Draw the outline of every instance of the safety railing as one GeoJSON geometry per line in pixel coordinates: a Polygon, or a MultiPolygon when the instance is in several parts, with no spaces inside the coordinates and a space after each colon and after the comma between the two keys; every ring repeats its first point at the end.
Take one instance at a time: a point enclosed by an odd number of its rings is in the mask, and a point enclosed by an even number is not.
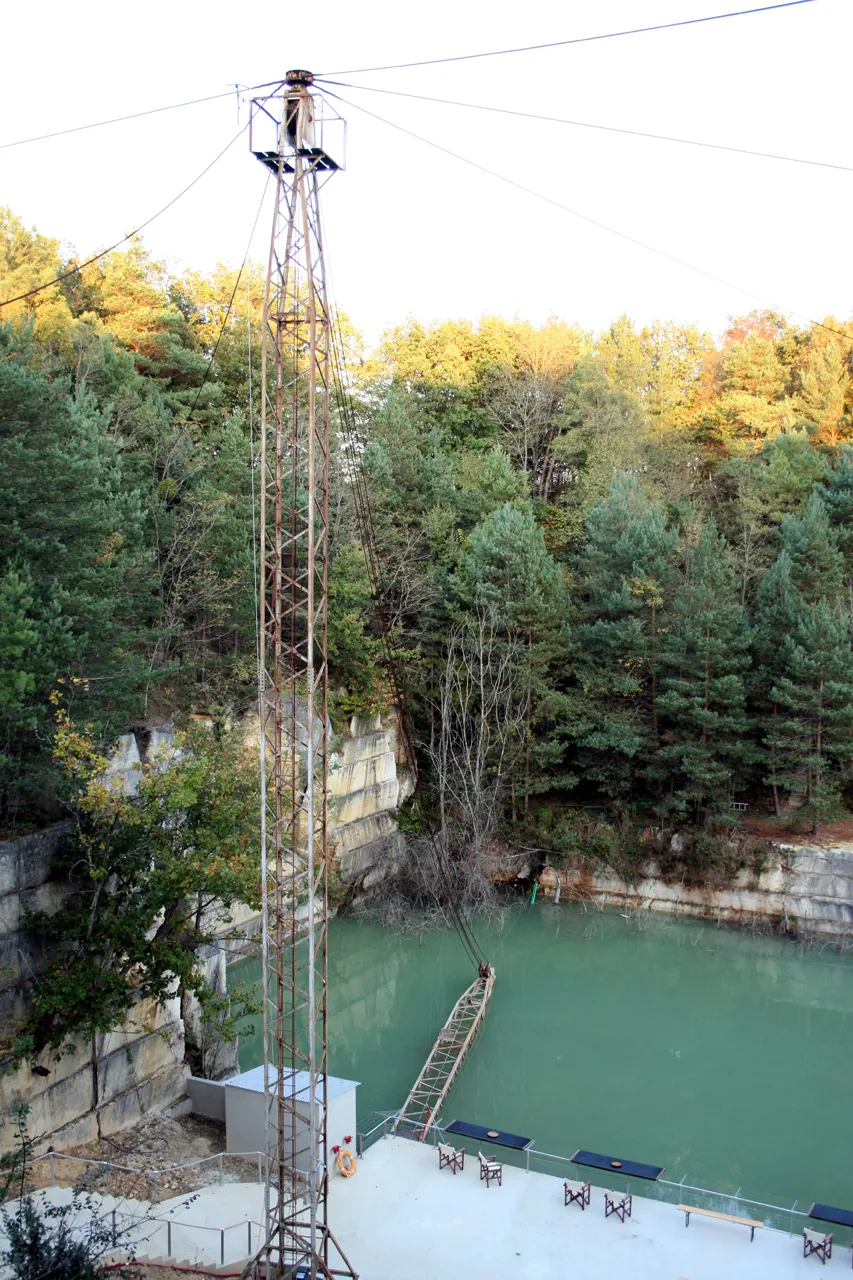
{"type": "MultiPolygon", "coordinates": [[[[686,1175],[678,1182],[662,1178],[656,1181],[624,1177],[619,1178],[634,1195],[675,1205],[682,1203],[686,1192],[698,1208],[707,1208],[741,1216],[755,1216],[750,1210],[761,1209],[767,1227],[797,1234],[810,1219],[805,1207],[800,1208],[798,1199],[789,1207],[763,1202],[744,1196],[740,1187],[733,1193],[704,1188],[686,1182],[686,1175]]],[[[617,1174],[573,1164],[571,1157],[530,1147],[527,1151],[502,1150],[500,1158],[503,1163],[557,1177],[581,1178],[602,1189],[617,1189],[617,1174]]],[[[476,1156],[477,1144],[447,1133],[439,1123],[434,1124],[426,1136],[426,1141],[434,1146],[441,1142],[464,1148],[471,1156],[476,1156]]],[[[373,1113],[380,1117],[367,1133],[358,1136],[365,1138],[362,1152],[389,1131],[395,1113],[373,1113]]],[[[418,1140],[420,1135],[413,1133],[401,1135],[418,1140]]]]}
{"type": "Polygon", "coordinates": [[[114,1209],[112,1213],[113,1240],[117,1242],[120,1235],[132,1242],[137,1255],[142,1246],[167,1258],[180,1256],[196,1262],[200,1247],[211,1261],[216,1262],[215,1252],[220,1265],[250,1257],[259,1250],[264,1238],[264,1227],[251,1219],[224,1227],[214,1227],[178,1219],[147,1219],[140,1223],[138,1219],[114,1209]],[[173,1230],[179,1228],[193,1236],[183,1241],[176,1247],[173,1243],[173,1230]],[[204,1233],[203,1240],[213,1240],[215,1246],[210,1250],[199,1243],[195,1233],[204,1233]],[[226,1247],[234,1240],[234,1248],[226,1247]]]}
{"type": "MultiPolygon", "coordinates": [[[[29,1163],[31,1168],[45,1164],[49,1167],[50,1186],[69,1185],[80,1180],[78,1175],[71,1183],[62,1179],[62,1171],[67,1170],[70,1178],[75,1166],[83,1166],[84,1171],[91,1171],[91,1178],[109,1180],[110,1175],[131,1175],[149,1186],[157,1197],[161,1179],[171,1179],[179,1174],[188,1172],[201,1173],[206,1166],[214,1165],[214,1181],[218,1169],[218,1183],[223,1186],[229,1171],[242,1175],[235,1180],[264,1182],[266,1157],[261,1151],[248,1152],[222,1152],[206,1157],[200,1157],[152,1170],[58,1152],[48,1152],[33,1158],[29,1163]],[[252,1178],[245,1177],[251,1160],[252,1178]]],[[[199,1185],[211,1185],[209,1180],[199,1185]]]]}
{"type": "Polygon", "coordinates": [[[370,1113],[362,1123],[363,1127],[356,1132],[356,1153],[359,1158],[377,1141],[389,1133],[400,1111],[381,1111],[370,1113]]]}

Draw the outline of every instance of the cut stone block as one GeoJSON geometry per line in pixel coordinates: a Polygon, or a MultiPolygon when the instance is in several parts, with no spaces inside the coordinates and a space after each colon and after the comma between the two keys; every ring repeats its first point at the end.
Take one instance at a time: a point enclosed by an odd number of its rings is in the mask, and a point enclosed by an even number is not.
{"type": "Polygon", "coordinates": [[[340,802],[337,817],[337,825],[345,825],[376,813],[392,810],[396,807],[398,792],[398,783],[396,777],[377,786],[369,787],[358,793],[344,797],[340,802]]]}
{"type": "Polygon", "coordinates": [[[396,780],[396,766],[393,753],[386,753],[356,760],[329,774],[328,788],[329,796],[346,797],[384,783],[396,780]]]}

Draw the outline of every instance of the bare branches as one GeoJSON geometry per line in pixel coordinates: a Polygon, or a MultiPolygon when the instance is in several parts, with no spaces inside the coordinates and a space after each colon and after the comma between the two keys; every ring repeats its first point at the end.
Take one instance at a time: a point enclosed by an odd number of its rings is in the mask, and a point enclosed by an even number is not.
{"type": "Polygon", "coordinates": [[[441,829],[446,840],[452,840],[464,857],[479,862],[487,844],[494,835],[499,822],[509,763],[521,745],[527,698],[521,662],[521,646],[516,638],[499,635],[489,611],[479,608],[465,623],[455,625],[448,635],[435,709],[438,730],[429,751],[437,794],[441,829]]]}

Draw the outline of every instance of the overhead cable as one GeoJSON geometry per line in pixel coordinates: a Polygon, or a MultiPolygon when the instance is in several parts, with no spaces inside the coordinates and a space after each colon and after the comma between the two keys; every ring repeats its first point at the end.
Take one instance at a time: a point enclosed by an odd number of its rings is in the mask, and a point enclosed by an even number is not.
{"type": "Polygon", "coordinates": [[[371,503],[360,456],[358,429],[348,387],[349,383],[337,309],[334,309],[332,324],[332,382],[352,461],[352,489],[357,523],[371,585],[377,621],[399,719],[399,729],[413,778],[415,793],[420,802],[424,827],[435,856],[442,887],[446,895],[450,921],[474,967],[479,970],[487,958],[474,935],[471,923],[466,922],[454,899],[454,890],[450,876],[448,852],[436,835],[425,799],[412,735],[409,727],[406,700],[384,612],[384,594],[371,503]]]}
{"type": "Polygon", "coordinates": [[[206,167],[169,202],[130,232],[106,249],[39,286],[14,297],[0,301],[0,309],[33,296],[74,275],[103,258],[131,239],[165,213],[196,185],[219,161],[248,128],[248,121],[206,167]]]}
{"type": "Polygon", "coordinates": [[[853,167],[834,163],[754,150],[709,142],[618,127],[541,114],[518,111],[509,108],[461,101],[357,84],[351,84],[324,79],[321,83],[344,88],[475,110],[497,113],[514,117],[595,130],[715,150],[748,156],[824,168],[853,173],[853,167]]]}
{"type": "Polygon", "coordinates": [[[238,272],[219,330],[215,343],[201,382],[198,387],[187,417],[181,425],[186,425],[192,418],[202,391],[212,370],[216,357],[230,317],[236,295],[246,266],[272,173],[268,171],[266,180],[241,265],[238,272]]]}
{"type": "Polygon", "coordinates": [[[782,0],[782,2],[737,11],[733,11],[635,28],[532,45],[393,64],[337,70],[321,73],[325,76],[359,74],[391,70],[405,69],[523,53],[600,41],[707,23],[741,16],[745,16],[812,3],[815,0],[782,0]]]}
{"type": "Polygon", "coordinates": [[[416,794],[419,800],[426,834],[432,846],[447,901],[451,923],[473,965],[479,971],[486,962],[486,956],[475,935],[470,921],[466,921],[454,899],[447,851],[436,835],[424,796],[414,743],[408,720],[406,698],[385,616],[383,602],[385,593],[369,491],[362,466],[358,427],[349,388],[350,382],[340,325],[338,308],[333,306],[331,329],[332,384],[352,461],[352,489],[356,518],[373,595],[377,622],[399,717],[399,730],[411,770],[416,794]]]}
{"type": "Polygon", "coordinates": [[[328,95],[386,125],[526,194],[635,246],[753,299],[774,310],[785,312],[853,343],[853,337],[793,309],[779,304],[741,285],[726,279],[588,215],[577,210],[498,171],[494,170],[388,119],[327,90],[328,95]]]}
{"type": "Polygon", "coordinates": [[[94,122],[41,135],[0,143],[0,149],[6,149],[41,141],[131,120],[233,96],[238,90],[235,85],[233,90],[201,98],[149,109],[122,116],[94,122]]]}

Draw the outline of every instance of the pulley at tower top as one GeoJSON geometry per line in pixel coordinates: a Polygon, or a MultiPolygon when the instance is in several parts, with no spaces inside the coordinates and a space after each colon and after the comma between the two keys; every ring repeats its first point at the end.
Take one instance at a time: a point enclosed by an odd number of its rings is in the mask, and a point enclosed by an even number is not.
{"type": "Polygon", "coordinates": [[[300,157],[316,170],[329,172],[345,168],[346,136],[346,122],[319,92],[312,92],[314,78],[311,72],[299,69],[288,71],[282,84],[267,95],[252,100],[250,107],[249,146],[256,158],[277,175],[281,166],[282,172],[293,173],[295,158],[300,157]]]}

